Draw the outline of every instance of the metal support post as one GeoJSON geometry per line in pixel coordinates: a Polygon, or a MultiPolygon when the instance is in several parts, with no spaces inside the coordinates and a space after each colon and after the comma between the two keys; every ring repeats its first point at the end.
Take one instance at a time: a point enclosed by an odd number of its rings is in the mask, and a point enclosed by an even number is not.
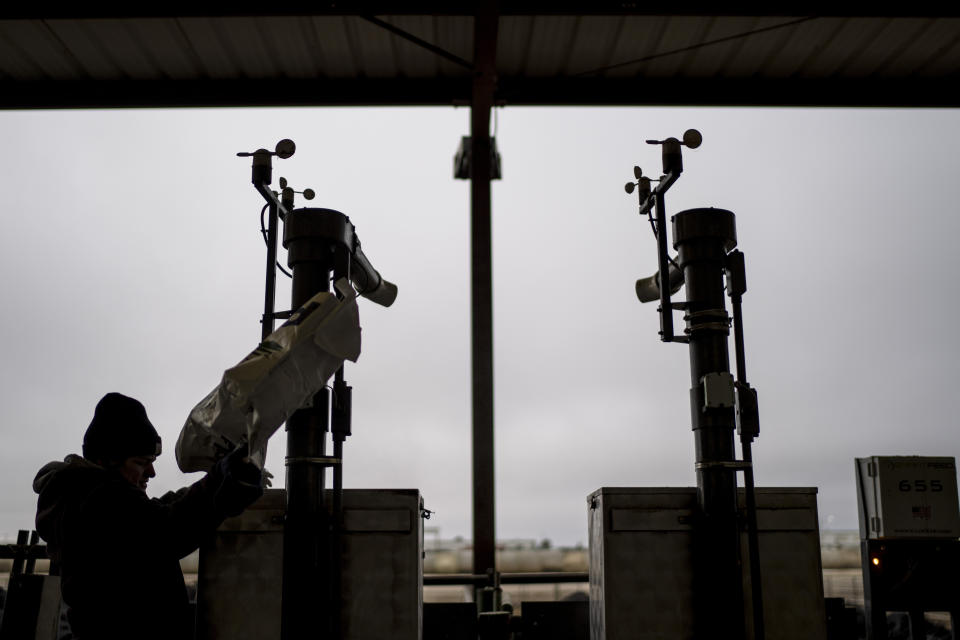
{"type": "MultiPolygon", "coordinates": [[[[669,272],[667,246],[667,233],[658,232],[657,237],[659,273],[663,274],[660,289],[660,331],[661,341],[668,342],[674,341],[673,312],[670,301],[669,272]]],[[[674,173],[664,180],[663,187],[654,194],[657,229],[665,229],[666,219],[665,193],[674,180],[674,173]]]]}
{"type": "Polygon", "coordinates": [[[498,20],[496,2],[484,2],[474,19],[474,74],[471,108],[471,231],[472,399],[473,551],[474,573],[490,575],[494,583],[495,562],[494,432],[493,413],[493,347],[492,302],[491,211],[491,163],[489,125],[495,85],[495,60],[498,20]]]}
{"type": "Polygon", "coordinates": [[[272,155],[263,149],[253,154],[253,175],[252,182],[267,202],[268,218],[265,240],[267,245],[264,311],[261,322],[262,326],[261,340],[266,339],[273,330],[274,324],[275,291],[276,285],[276,271],[279,204],[269,188],[272,178],[272,155]]]}
{"type": "Polygon", "coordinates": [[[736,488],[734,385],[728,355],[729,318],[726,311],[723,279],[726,253],[736,246],[735,217],[731,211],[706,208],[683,211],[673,217],[674,239],[687,290],[686,316],[691,370],[691,409],[696,451],[696,464],[700,521],[696,530],[694,587],[695,637],[724,637],[733,639],[745,637],[742,574],[736,488]]]}
{"type": "Polygon", "coordinates": [[[747,291],[744,254],[738,250],[728,252],[726,265],[727,291],[730,297],[733,314],[734,340],[736,369],[737,431],[740,436],[744,478],[746,518],[753,618],[753,640],[765,640],[765,620],[763,606],[763,593],[759,549],[759,538],[752,457],[752,442],[759,434],[759,421],[757,395],[747,380],[742,318],[742,295],[747,291]]]}
{"type": "MultiPolygon", "coordinates": [[[[286,517],[284,532],[282,619],[281,637],[285,640],[304,637],[305,630],[314,629],[313,637],[329,637],[333,628],[332,619],[338,612],[332,610],[329,590],[330,538],[330,518],[323,502],[326,465],[317,461],[325,457],[326,436],[329,426],[329,390],[323,389],[314,396],[313,406],[298,410],[287,420],[286,517]]],[[[330,274],[333,267],[333,250],[310,234],[309,223],[302,212],[294,211],[287,215],[284,243],[288,248],[288,263],[292,270],[292,309],[298,308],[317,293],[330,290],[330,274]]]]}
{"type": "MultiPolygon", "coordinates": [[[[333,454],[336,461],[332,469],[333,483],[329,555],[329,574],[327,578],[333,612],[332,621],[332,638],[337,639],[342,638],[342,579],[343,489],[343,445],[351,430],[352,388],[347,385],[344,375],[344,369],[342,365],[335,374],[330,420],[332,434],[333,454]]],[[[350,280],[351,254],[346,246],[339,245],[334,248],[333,282],[338,281],[342,278],[350,280]]]]}

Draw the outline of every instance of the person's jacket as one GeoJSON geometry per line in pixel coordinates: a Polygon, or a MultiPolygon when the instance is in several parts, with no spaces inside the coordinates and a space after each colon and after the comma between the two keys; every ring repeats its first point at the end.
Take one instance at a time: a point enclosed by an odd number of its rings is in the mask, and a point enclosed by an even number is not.
{"type": "Polygon", "coordinates": [[[78,640],[112,640],[116,638],[159,639],[191,638],[193,625],[179,559],[197,549],[205,535],[211,535],[227,513],[217,502],[223,488],[222,477],[207,476],[190,486],[155,500],[123,479],[118,473],[71,454],[62,462],[47,463],[36,476],[33,487],[39,495],[36,521],[38,534],[47,542],[50,559],[60,568],[61,589],[73,633],[78,640]]]}

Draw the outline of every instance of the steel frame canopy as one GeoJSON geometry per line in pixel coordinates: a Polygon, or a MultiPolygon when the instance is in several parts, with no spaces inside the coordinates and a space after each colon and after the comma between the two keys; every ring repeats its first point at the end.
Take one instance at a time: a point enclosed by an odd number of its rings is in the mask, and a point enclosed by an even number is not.
{"type": "Polygon", "coordinates": [[[494,49],[495,103],[515,105],[672,105],[957,107],[960,103],[949,87],[960,75],[960,5],[928,2],[902,3],[894,11],[869,13],[853,3],[738,3],[720,11],[711,3],[697,2],[642,6],[634,1],[572,0],[477,3],[332,1],[222,4],[202,2],[141,3],[119,10],[114,3],[63,9],[60,4],[10,3],[0,10],[0,108],[36,108],[318,105],[467,105],[472,99],[476,47],[494,49]],[[497,28],[478,37],[477,13],[496,15],[497,28]]]}
{"type": "Polygon", "coordinates": [[[229,6],[205,1],[131,4],[121,12],[115,5],[8,4],[0,10],[0,109],[149,107],[471,105],[473,470],[474,478],[474,573],[495,576],[491,233],[489,112],[496,105],[631,105],[960,107],[960,100],[950,88],[960,80],[960,5],[926,2],[899,4],[896,13],[865,13],[860,4],[816,2],[778,4],[745,1],[718,11],[714,3],[694,2],[643,6],[630,0],[478,1],[473,3],[328,1],[320,2],[235,3],[229,6]]]}

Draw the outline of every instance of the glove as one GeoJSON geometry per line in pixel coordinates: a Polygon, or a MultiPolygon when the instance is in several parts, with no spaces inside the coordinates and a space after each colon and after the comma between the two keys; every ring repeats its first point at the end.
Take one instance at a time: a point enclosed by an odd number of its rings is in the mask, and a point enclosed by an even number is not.
{"type": "Polygon", "coordinates": [[[224,517],[230,517],[238,515],[247,507],[263,495],[263,475],[260,469],[248,460],[248,445],[244,443],[219,460],[210,471],[207,479],[208,489],[211,493],[215,509],[224,517]]]}

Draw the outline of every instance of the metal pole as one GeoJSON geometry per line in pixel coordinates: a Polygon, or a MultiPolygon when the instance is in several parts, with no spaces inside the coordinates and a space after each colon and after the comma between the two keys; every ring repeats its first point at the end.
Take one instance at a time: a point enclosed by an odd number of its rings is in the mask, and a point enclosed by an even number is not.
{"type": "MultiPolygon", "coordinates": [[[[308,637],[329,637],[333,614],[329,591],[329,516],[324,504],[325,466],[315,461],[325,456],[325,439],[329,424],[329,391],[325,388],[314,396],[313,407],[299,409],[287,420],[286,517],[284,529],[284,545],[281,637],[285,640],[308,637]]],[[[311,214],[295,210],[287,215],[284,244],[288,247],[288,262],[293,271],[292,292],[292,308],[298,308],[318,292],[330,290],[330,273],[333,268],[333,252],[324,249],[310,231],[309,220],[300,220],[311,214]]]]}
{"type": "Polygon", "coordinates": [[[733,379],[730,373],[728,350],[729,318],[726,311],[723,278],[726,253],[736,245],[735,218],[732,212],[720,209],[692,209],[674,215],[674,246],[679,250],[679,263],[684,272],[687,295],[686,315],[691,369],[691,413],[695,438],[700,522],[696,530],[694,592],[694,637],[722,637],[734,639],[745,637],[742,575],[737,507],[734,436],[735,424],[733,379]]]}
{"type": "MultiPolygon", "coordinates": [[[[333,465],[332,476],[333,483],[329,553],[329,568],[328,579],[332,620],[331,637],[336,640],[342,638],[342,619],[343,603],[341,587],[342,583],[343,521],[343,445],[345,440],[351,433],[351,409],[352,405],[351,388],[346,384],[343,365],[335,372],[330,420],[332,434],[333,456],[338,462],[333,465]]],[[[335,246],[334,251],[333,281],[338,281],[342,278],[350,280],[351,255],[346,246],[335,246]]],[[[342,297],[338,291],[337,296],[342,297]]]]}
{"type": "Polygon", "coordinates": [[[660,331],[661,341],[670,342],[674,340],[673,312],[670,301],[669,271],[667,247],[667,235],[665,231],[666,219],[665,192],[675,179],[673,173],[654,194],[657,230],[658,260],[658,267],[661,281],[659,285],[660,297],[660,331]]]}
{"type": "Polygon", "coordinates": [[[473,417],[472,422],[473,528],[473,558],[474,574],[486,574],[495,571],[494,429],[493,414],[492,256],[491,245],[491,146],[489,132],[490,113],[496,81],[495,70],[495,56],[498,22],[496,2],[484,2],[474,19],[474,73],[471,108],[471,245],[472,391],[473,417]]]}
{"type": "MultiPolygon", "coordinates": [[[[759,537],[754,478],[752,463],[752,442],[755,434],[744,430],[741,434],[741,446],[744,476],[745,500],[747,523],[749,561],[751,581],[751,592],[753,615],[753,640],[765,640],[765,620],[763,608],[763,592],[759,548],[759,537]]],[[[735,341],[736,380],[741,387],[738,392],[741,396],[741,401],[746,401],[742,394],[751,393],[747,382],[741,308],[742,302],[742,293],[732,287],[736,286],[731,282],[731,302],[733,310],[733,318],[735,341]]],[[[740,277],[744,277],[742,271],[743,255],[739,251],[733,252],[740,263],[740,277]]],[[[745,278],[742,283],[745,288],[745,278]]]]}
{"type": "Polygon", "coordinates": [[[267,256],[265,290],[264,313],[262,319],[262,340],[266,339],[274,329],[274,314],[276,279],[277,240],[278,230],[278,206],[274,203],[269,201],[268,205],[267,250],[267,256]]]}
{"type": "Polygon", "coordinates": [[[267,247],[264,312],[261,322],[262,326],[262,341],[273,331],[274,321],[275,289],[276,283],[276,266],[279,204],[269,186],[272,180],[272,154],[263,148],[253,153],[252,182],[259,193],[265,198],[269,210],[266,241],[267,247]]]}

